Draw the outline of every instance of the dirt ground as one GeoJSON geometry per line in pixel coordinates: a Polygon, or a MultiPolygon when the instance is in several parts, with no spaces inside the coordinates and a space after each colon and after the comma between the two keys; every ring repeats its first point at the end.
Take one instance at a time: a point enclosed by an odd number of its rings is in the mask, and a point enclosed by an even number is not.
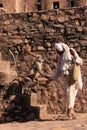
{"type": "Polygon", "coordinates": [[[76,116],[77,114],[77,119],[75,120],[70,120],[58,121],[60,120],[54,121],[35,121],[37,120],[33,121],[25,122],[23,123],[15,122],[3,124],[0,124],[0,130],[36,130],[34,129],[39,130],[87,130],[87,113],[80,113],[78,114],[77,112],[76,116]]]}

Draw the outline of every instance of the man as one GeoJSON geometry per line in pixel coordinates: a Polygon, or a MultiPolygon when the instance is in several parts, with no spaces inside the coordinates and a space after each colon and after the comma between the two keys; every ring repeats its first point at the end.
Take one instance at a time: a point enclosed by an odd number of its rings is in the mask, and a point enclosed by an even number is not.
{"type": "Polygon", "coordinates": [[[70,74],[73,63],[79,64],[78,65],[78,66],[82,65],[82,60],[78,55],[76,51],[72,48],[69,48],[66,44],[62,43],[55,43],[55,48],[57,52],[60,56],[58,59],[57,68],[55,74],[51,76],[47,82],[48,83],[53,80],[58,78],[60,75],[64,80],[64,88],[66,93],[67,109],[67,117],[68,115],[69,119],[73,119],[75,118],[75,114],[74,109],[75,100],[77,93],[78,89],[82,89],[82,84],[81,71],[77,72],[79,73],[78,75],[78,79],[76,81],[72,82],[69,80],[73,78],[69,76],[71,76],[70,74]]]}

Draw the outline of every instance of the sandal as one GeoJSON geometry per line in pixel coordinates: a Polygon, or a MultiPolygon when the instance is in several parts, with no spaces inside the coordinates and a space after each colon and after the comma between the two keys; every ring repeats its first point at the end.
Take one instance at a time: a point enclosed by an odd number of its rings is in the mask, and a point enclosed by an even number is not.
{"type": "Polygon", "coordinates": [[[58,119],[63,121],[66,120],[71,120],[73,118],[68,116],[63,117],[62,116],[58,117],[58,119]]]}

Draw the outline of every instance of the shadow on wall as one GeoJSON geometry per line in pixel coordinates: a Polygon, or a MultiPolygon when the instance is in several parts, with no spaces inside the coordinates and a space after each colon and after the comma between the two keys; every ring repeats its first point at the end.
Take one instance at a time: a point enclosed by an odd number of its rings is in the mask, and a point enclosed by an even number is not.
{"type": "Polygon", "coordinates": [[[17,75],[16,71],[11,68],[10,66],[10,62],[8,61],[4,61],[2,60],[2,56],[0,52],[0,83],[9,83],[10,82],[17,77],[17,75]]]}

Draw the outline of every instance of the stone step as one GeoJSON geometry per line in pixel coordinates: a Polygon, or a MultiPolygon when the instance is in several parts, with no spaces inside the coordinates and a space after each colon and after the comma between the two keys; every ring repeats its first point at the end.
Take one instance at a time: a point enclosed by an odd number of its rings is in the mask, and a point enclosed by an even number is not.
{"type": "Polygon", "coordinates": [[[30,105],[33,106],[37,106],[37,94],[36,93],[32,93],[31,91],[30,100],[30,105]]]}
{"type": "Polygon", "coordinates": [[[41,104],[43,105],[38,104],[37,106],[39,107],[39,117],[42,121],[43,120],[47,118],[47,105],[45,104],[41,104]]]}
{"type": "Polygon", "coordinates": [[[38,104],[37,99],[37,94],[32,92],[30,98],[30,103],[31,107],[34,107],[36,109],[38,118],[41,120],[53,120],[55,115],[55,117],[59,115],[53,114],[48,114],[47,111],[47,104],[38,104]]]}
{"type": "Polygon", "coordinates": [[[33,107],[38,108],[38,114],[40,119],[46,119],[47,117],[47,105],[45,104],[38,104],[37,99],[37,94],[33,93],[31,93],[30,100],[30,105],[33,107]]]}

